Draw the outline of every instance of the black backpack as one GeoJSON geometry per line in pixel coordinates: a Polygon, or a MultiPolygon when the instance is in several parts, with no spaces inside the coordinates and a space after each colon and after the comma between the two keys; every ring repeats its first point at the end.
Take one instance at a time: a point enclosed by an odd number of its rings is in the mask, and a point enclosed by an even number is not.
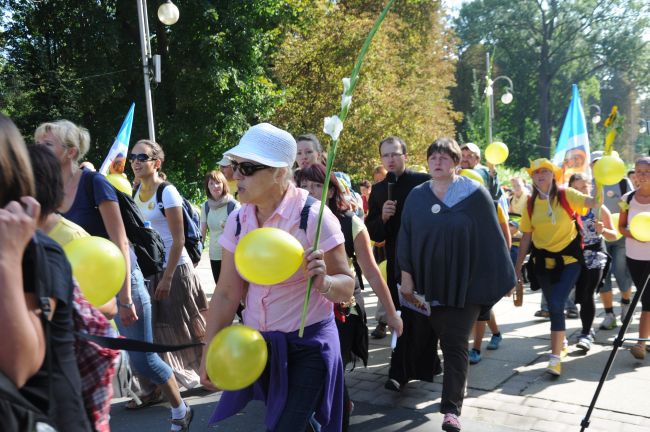
{"type": "MultiPolygon", "coordinates": [[[[184,246],[193,264],[198,264],[201,258],[203,247],[203,241],[200,229],[200,217],[189,201],[184,197],[182,197],[182,208],[184,227],[184,233],[185,241],[184,246]]],[[[165,210],[162,201],[162,195],[165,188],[172,184],[166,181],[159,185],[156,191],[156,203],[163,216],[165,216],[165,210]]]]}
{"type": "MultiPolygon", "coordinates": [[[[138,261],[138,264],[145,278],[161,272],[164,268],[165,254],[164,244],[160,235],[155,229],[145,226],[144,217],[132,198],[119,190],[115,189],[121,214],[127,237],[132,245],[138,261]]],[[[93,180],[95,175],[102,175],[95,172],[90,172],[91,176],[86,183],[87,194],[90,202],[94,202],[93,180]]]]}

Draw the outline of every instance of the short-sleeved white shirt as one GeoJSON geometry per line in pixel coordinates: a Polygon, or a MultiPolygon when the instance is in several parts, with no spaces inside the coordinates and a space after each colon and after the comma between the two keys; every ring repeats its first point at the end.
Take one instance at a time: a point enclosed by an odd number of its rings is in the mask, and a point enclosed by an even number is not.
{"type": "MultiPolygon", "coordinates": [[[[156,191],[148,201],[141,202],[139,189],[134,198],[136,204],[141,211],[145,220],[150,222],[152,227],[161,235],[165,249],[165,262],[164,267],[166,268],[173,240],[171,233],[168,226],[166,217],[164,216],[158,206],[162,205],[165,209],[181,207],[183,202],[181,195],[173,185],[169,185],[163,190],[162,197],[162,203],[157,205],[156,200],[156,191]]],[[[192,262],[184,247],[177,266],[192,262]]]]}

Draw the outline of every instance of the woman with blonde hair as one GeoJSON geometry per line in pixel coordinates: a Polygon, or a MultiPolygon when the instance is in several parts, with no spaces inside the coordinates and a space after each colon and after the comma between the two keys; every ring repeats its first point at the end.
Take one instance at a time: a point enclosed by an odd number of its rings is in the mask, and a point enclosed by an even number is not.
{"type": "Polygon", "coordinates": [[[223,173],[215,170],[207,173],[204,180],[204,188],[207,198],[201,207],[201,235],[204,240],[208,231],[210,232],[209,253],[212,272],[215,284],[218,282],[220,271],[222,254],[221,247],[218,242],[223,232],[225,224],[229,214],[235,209],[239,207],[239,204],[230,193],[230,190],[227,179],[223,173]]]}
{"type": "MultiPolygon", "coordinates": [[[[149,295],[145,287],[144,278],[128,240],[121,215],[116,191],[104,176],[78,167],[78,161],[89,151],[90,135],[86,129],[66,120],[59,120],[42,124],[35,130],[34,139],[37,145],[46,145],[58,159],[61,169],[64,191],[64,198],[59,210],[63,217],[82,227],[91,235],[109,239],[119,247],[125,257],[128,275],[117,297],[119,313],[114,317],[121,335],[131,338],[152,342],[151,307],[149,295]]],[[[161,401],[161,392],[165,394],[171,405],[172,430],[177,431],[186,430],[192,417],[192,411],[187,408],[180,395],[178,385],[169,366],[164,363],[156,353],[145,353],[129,352],[130,358],[136,371],[156,386],[150,393],[142,397],[142,404],[136,404],[134,400],[127,404],[127,408],[141,408],[161,401]]]]}

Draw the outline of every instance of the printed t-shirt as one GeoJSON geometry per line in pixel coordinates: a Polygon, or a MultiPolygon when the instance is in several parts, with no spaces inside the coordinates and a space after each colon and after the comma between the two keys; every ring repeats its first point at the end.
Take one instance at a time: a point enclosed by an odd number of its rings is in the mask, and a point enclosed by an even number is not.
{"type": "MultiPolygon", "coordinates": [[[[535,201],[533,211],[532,218],[530,217],[527,208],[523,213],[520,222],[520,230],[524,233],[532,232],[532,240],[536,248],[543,249],[553,253],[561,251],[571,243],[576,237],[578,233],[574,221],[560,204],[559,199],[554,200],[552,206],[552,213],[555,218],[555,223],[552,223],[552,217],[549,213],[549,206],[547,200],[543,200],[538,196],[535,201]]],[[[567,201],[573,210],[580,211],[585,207],[585,200],[590,197],[572,188],[565,188],[567,201]]],[[[577,262],[575,258],[568,256],[563,256],[564,263],[567,264],[577,262]]],[[[546,268],[552,268],[553,259],[547,259],[546,264],[546,268]]]]}
{"type": "MultiPolygon", "coordinates": [[[[164,216],[158,206],[162,205],[165,209],[182,207],[183,201],[181,195],[174,186],[170,184],[163,190],[162,197],[162,204],[156,203],[156,192],[154,192],[150,199],[144,202],[140,199],[140,190],[136,194],[134,200],[136,204],[140,209],[145,220],[150,222],[152,227],[159,233],[163,241],[165,248],[165,260],[164,267],[166,268],[173,240],[172,235],[169,229],[166,216],[164,216]]],[[[191,263],[188,253],[183,246],[182,253],[177,264],[179,266],[184,264],[191,263]]]]}
{"type": "MultiPolygon", "coordinates": [[[[272,331],[291,332],[299,329],[303,302],[308,280],[302,270],[298,269],[294,275],[284,282],[274,285],[268,286],[249,283],[246,299],[246,307],[243,312],[243,319],[245,324],[262,331],[272,331]]],[[[262,226],[279,228],[292,234],[302,245],[304,249],[313,246],[320,204],[317,200],[310,208],[307,223],[307,233],[300,228],[300,215],[309,193],[290,184],[282,200],[271,216],[265,222],[262,226]]],[[[256,206],[251,204],[243,204],[241,208],[232,212],[228,218],[224,231],[218,243],[233,254],[239,239],[254,229],[259,228],[256,212],[256,206]],[[235,237],[238,214],[241,228],[240,237],[235,237]]],[[[319,248],[326,252],[345,242],[338,220],[326,206],[324,209],[319,248]]],[[[332,302],[328,300],[317,291],[312,290],[305,326],[309,326],[333,316],[332,302]]]]}

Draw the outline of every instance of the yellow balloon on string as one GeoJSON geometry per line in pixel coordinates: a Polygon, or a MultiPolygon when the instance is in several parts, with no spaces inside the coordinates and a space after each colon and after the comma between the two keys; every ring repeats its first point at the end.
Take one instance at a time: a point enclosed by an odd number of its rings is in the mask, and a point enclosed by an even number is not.
{"type": "Polygon", "coordinates": [[[482,185],[484,186],[485,184],[484,180],[481,175],[476,172],[475,170],[471,169],[463,169],[460,171],[460,175],[474,180],[478,182],[482,185]]]}
{"type": "Polygon", "coordinates": [[[268,357],[268,351],[266,342],[260,332],[250,327],[242,325],[232,325],[219,331],[210,343],[206,356],[206,371],[211,381],[218,389],[233,391],[248,387],[258,379],[265,369],[268,357]]]}
{"type": "Polygon", "coordinates": [[[611,154],[603,156],[603,157],[595,162],[593,169],[594,177],[597,183],[604,185],[612,185],[616,184],[622,180],[626,173],[626,168],[624,162],[617,156],[611,154]]]}
{"type": "Polygon", "coordinates": [[[108,174],[106,177],[109,182],[118,190],[130,196],[131,196],[132,192],[132,187],[128,179],[124,175],[120,174],[108,174]]]}
{"type": "Polygon", "coordinates": [[[300,242],[286,231],[276,228],[259,228],[248,233],[242,237],[236,247],[234,257],[236,268],[243,278],[253,283],[261,285],[273,285],[283,282],[292,276],[299,268],[303,259],[304,250],[300,242]]]}
{"type": "Polygon", "coordinates": [[[637,214],[633,217],[629,223],[629,228],[632,235],[636,240],[643,242],[650,242],[650,212],[642,212],[637,214]]]}
{"type": "Polygon", "coordinates": [[[486,148],[485,153],[486,160],[490,163],[494,165],[502,164],[506,161],[509,154],[509,150],[506,144],[502,142],[493,142],[486,148]]]}
{"type": "Polygon", "coordinates": [[[71,265],[74,276],[78,283],[81,290],[89,302],[96,307],[102,306],[114,297],[122,287],[126,276],[126,261],[121,251],[115,244],[108,240],[100,237],[91,236],[76,239],[66,244],[63,249],[67,258],[71,265]]]}

